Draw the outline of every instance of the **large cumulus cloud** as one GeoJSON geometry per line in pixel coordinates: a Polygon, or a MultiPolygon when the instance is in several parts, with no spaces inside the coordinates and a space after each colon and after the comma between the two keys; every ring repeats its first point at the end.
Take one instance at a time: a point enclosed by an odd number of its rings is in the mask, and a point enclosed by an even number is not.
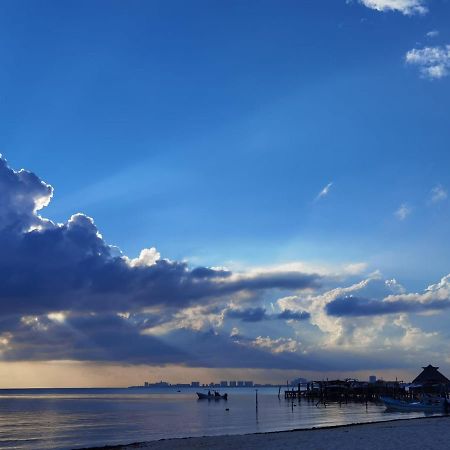
{"type": "Polygon", "coordinates": [[[321,285],[329,285],[331,278],[289,267],[234,273],[224,268],[190,267],[187,263],[163,259],[155,248],[143,249],[137,258],[127,257],[104,240],[92,219],[83,214],[75,214],[64,223],[59,224],[43,217],[43,209],[52,200],[53,188],[28,171],[15,171],[8,167],[4,159],[0,159],[0,355],[3,360],[65,360],[121,362],[129,364],[178,364],[200,367],[233,367],[326,370],[347,370],[396,367],[405,367],[417,361],[419,345],[435,349],[439,334],[433,329],[423,328],[409,317],[410,313],[428,313],[447,308],[450,301],[450,278],[446,277],[420,294],[409,294],[394,280],[385,281],[377,274],[350,286],[323,291],[321,285]],[[406,356],[399,360],[399,350],[408,349],[406,356]]]}
{"type": "Polygon", "coordinates": [[[242,291],[258,291],[275,288],[284,289],[302,289],[318,285],[320,276],[295,272],[285,273],[266,273],[258,275],[235,275],[228,271],[201,267],[191,270],[186,263],[148,257],[152,252],[142,252],[142,259],[131,259],[120,256],[103,240],[92,219],[82,214],[74,214],[65,224],[55,224],[38,215],[38,211],[48,204],[52,195],[52,188],[31,172],[11,170],[4,159],[0,159],[0,185],[2,192],[0,203],[0,243],[2,250],[0,257],[0,311],[8,313],[42,313],[53,310],[112,311],[129,311],[152,305],[163,305],[184,306],[203,299],[233,294],[242,291]]]}
{"type": "MultiPolygon", "coordinates": [[[[266,352],[251,351],[225,337],[219,339],[219,334],[179,327],[163,336],[152,335],[145,331],[173,321],[190,308],[211,305],[230,299],[238,300],[240,296],[255,299],[271,290],[302,290],[316,287],[322,282],[319,275],[294,271],[278,271],[259,273],[233,273],[228,270],[203,267],[190,268],[187,263],[162,259],[156,249],[144,249],[138,258],[127,257],[105,242],[92,219],[83,214],[75,214],[61,225],[41,216],[42,210],[52,200],[53,188],[31,172],[25,170],[15,171],[9,167],[4,159],[0,157],[0,333],[1,355],[3,359],[64,359],[196,364],[205,364],[204,358],[181,344],[189,341],[202,342],[204,354],[213,345],[231,352],[235,356],[227,361],[232,366],[238,364],[238,354],[252,366],[259,366],[273,357],[266,352]]],[[[227,359],[225,351],[213,352],[217,358],[227,359]]]]}
{"type": "Polygon", "coordinates": [[[338,297],[327,303],[325,308],[328,315],[339,317],[378,316],[402,313],[423,313],[442,310],[450,308],[450,274],[441,279],[439,283],[430,286],[422,293],[409,293],[391,294],[381,299],[356,296],[352,295],[343,297],[338,297]]]}

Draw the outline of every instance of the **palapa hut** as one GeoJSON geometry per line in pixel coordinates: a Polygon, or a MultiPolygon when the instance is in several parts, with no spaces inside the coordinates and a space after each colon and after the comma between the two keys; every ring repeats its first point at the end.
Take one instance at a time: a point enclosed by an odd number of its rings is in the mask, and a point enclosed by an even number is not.
{"type": "Polygon", "coordinates": [[[430,364],[427,366],[422,368],[423,370],[413,381],[409,389],[412,390],[426,392],[444,393],[447,394],[449,390],[450,386],[450,380],[438,371],[439,367],[435,367],[430,364]]]}

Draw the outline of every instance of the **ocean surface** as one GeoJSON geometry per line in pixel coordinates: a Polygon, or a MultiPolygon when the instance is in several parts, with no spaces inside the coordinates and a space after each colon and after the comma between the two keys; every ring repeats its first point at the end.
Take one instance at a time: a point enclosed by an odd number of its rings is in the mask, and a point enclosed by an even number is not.
{"type": "Polygon", "coordinates": [[[229,397],[228,401],[197,400],[196,389],[182,388],[178,393],[176,388],[160,389],[30,389],[0,390],[0,449],[72,449],[113,444],[121,444],[175,437],[251,433],[327,426],[387,420],[399,418],[421,417],[425,413],[398,413],[386,412],[383,405],[350,403],[342,406],[335,404],[317,407],[314,403],[305,401],[291,401],[278,398],[278,388],[258,388],[258,408],[256,408],[256,393],[254,388],[234,388],[227,390],[229,397]]]}

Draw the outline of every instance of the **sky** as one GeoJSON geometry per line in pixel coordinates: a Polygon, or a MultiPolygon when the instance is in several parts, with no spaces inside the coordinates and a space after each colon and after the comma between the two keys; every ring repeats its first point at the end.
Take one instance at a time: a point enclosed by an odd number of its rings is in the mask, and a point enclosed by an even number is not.
{"type": "Polygon", "coordinates": [[[447,0],[181,1],[4,1],[0,5],[0,238],[0,387],[51,386],[120,386],[164,379],[174,382],[211,381],[228,377],[275,383],[299,376],[315,377],[356,375],[412,378],[430,362],[449,374],[450,254],[449,240],[450,136],[450,4],[447,0]]]}

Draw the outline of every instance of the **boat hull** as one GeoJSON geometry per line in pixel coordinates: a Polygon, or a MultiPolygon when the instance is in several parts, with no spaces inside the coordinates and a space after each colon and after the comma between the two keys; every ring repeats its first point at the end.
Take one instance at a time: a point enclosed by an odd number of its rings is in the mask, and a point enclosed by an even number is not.
{"type": "Polygon", "coordinates": [[[227,394],[220,395],[208,394],[210,395],[206,394],[197,392],[198,398],[200,400],[227,400],[228,397],[227,394]]]}
{"type": "Polygon", "coordinates": [[[381,399],[385,405],[388,410],[411,412],[411,411],[434,412],[442,413],[446,411],[448,406],[446,399],[437,399],[433,401],[425,402],[407,402],[402,400],[398,400],[388,397],[381,397],[381,399]]]}

